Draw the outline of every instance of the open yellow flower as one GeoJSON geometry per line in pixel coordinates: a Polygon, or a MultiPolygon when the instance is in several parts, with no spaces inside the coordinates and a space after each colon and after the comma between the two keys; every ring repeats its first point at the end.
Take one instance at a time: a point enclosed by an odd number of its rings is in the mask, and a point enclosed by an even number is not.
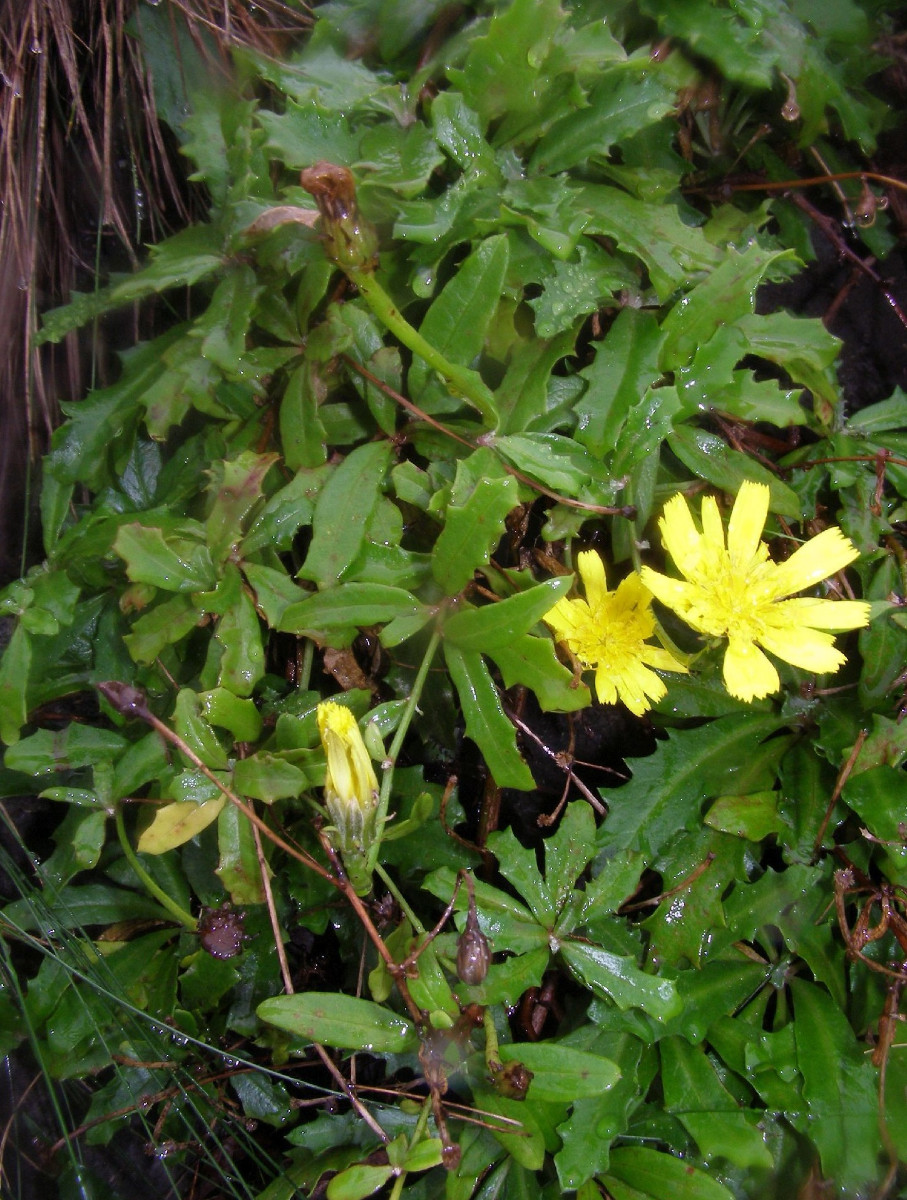
{"type": "Polygon", "coordinates": [[[768,695],[780,689],[779,673],[762,650],[805,670],[823,674],[837,671],[846,659],[834,645],[833,633],[867,625],[870,607],[866,602],[788,597],[833,575],[857,558],[859,553],[838,527],[828,528],[796,550],[786,562],[773,563],[761,535],[768,512],[770,492],[768,485],[744,481],[734,502],[726,537],[715,498],[704,497],[701,508],[702,532],[696,526],[682,493],[669,499],[660,522],[663,544],[685,580],[674,580],[644,566],[641,579],[651,592],[699,633],[729,639],[723,666],[723,679],[730,695],[748,701],[768,695]]]}
{"type": "Polygon", "coordinates": [[[585,599],[561,599],[543,618],[582,666],[595,669],[595,691],[600,702],[613,704],[621,700],[632,713],[640,715],[666,694],[665,684],[652,669],[686,672],[686,668],[666,650],[647,642],[655,630],[655,619],[651,609],[651,595],[635,573],[624,579],[613,593],[608,590],[603,562],[595,551],[584,551],[577,556],[577,566],[585,590],[585,599]]]}
{"type": "Polygon", "coordinates": [[[319,732],[327,761],[324,801],[332,822],[331,839],[357,892],[366,895],[372,883],[364,870],[374,834],[374,820],[379,797],[378,783],[372,762],[355,718],[349,709],[333,701],[318,703],[316,714],[319,732]]]}

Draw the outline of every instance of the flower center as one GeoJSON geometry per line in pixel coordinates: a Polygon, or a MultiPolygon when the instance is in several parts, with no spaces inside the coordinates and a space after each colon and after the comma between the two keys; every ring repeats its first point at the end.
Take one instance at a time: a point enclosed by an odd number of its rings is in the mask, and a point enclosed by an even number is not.
{"type": "Polygon", "coordinates": [[[769,574],[764,568],[773,565],[767,562],[758,564],[746,572],[734,567],[727,552],[699,563],[701,598],[696,605],[696,614],[704,630],[715,636],[732,636],[757,642],[766,630],[764,613],[774,597],[771,586],[769,574]]]}

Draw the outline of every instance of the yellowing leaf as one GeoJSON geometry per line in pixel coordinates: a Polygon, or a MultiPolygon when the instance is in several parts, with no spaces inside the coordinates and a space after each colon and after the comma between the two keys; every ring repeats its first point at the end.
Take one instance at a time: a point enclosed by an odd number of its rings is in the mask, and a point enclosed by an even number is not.
{"type": "Polygon", "coordinates": [[[137,849],[141,852],[152,854],[161,854],[190,840],[215,820],[226,802],[222,796],[199,804],[188,802],[174,802],[159,809],[151,823],[143,832],[138,840],[137,849]]]}

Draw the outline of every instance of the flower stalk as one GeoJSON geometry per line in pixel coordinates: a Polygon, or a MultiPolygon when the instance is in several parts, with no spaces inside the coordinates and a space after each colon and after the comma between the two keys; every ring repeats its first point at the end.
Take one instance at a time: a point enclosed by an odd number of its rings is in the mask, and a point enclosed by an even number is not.
{"type": "Polygon", "coordinates": [[[346,274],[375,315],[399,341],[436,371],[453,394],[460,396],[479,411],[490,425],[498,424],[493,394],[475,371],[451,362],[416,330],[401,314],[392,299],[376,280],[377,238],[373,227],[359,215],[352,173],[346,168],[322,161],[302,171],[301,184],[315,198],[321,217],[321,230],[327,256],[346,274]]]}

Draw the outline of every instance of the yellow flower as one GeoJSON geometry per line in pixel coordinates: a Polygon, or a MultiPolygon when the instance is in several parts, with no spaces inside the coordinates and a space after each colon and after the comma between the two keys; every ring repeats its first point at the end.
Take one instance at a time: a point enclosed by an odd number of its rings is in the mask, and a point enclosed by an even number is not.
{"type": "Polygon", "coordinates": [[[595,669],[595,691],[600,702],[613,704],[621,700],[632,713],[640,715],[666,694],[665,684],[649,667],[686,673],[686,668],[664,649],[647,643],[655,630],[655,619],[651,609],[651,596],[635,572],[623,580],[614,592],[608,592],[603,562],[595,551],[584,551],[576,557],[586,599],[561,599],[543,618],[582,666],[595,669]]]}
{"type": "Polygon", "coordinates": [[[701,510],[702,533],[696,528],[685,498],[680,493],[669,499],[660,522],[663,543],[685,581],[668,578],[644,566],[641,579],[651,592],[696,631],[710,636],[729,638],[723,666],[723,679],[730,695],[748,701],[776,692],[781,685],[777,670],[759,647],[797,667],[817,673],[833,673],[846,661],[829,631],[851,630],[868,624],[869,604],[857,601],[839,601],[809,597],[786,598],[835,574],[858,557],[859,552],[837,527],[828,528],[796,550],[786,562],[776,563],[768,558],[768,548],[760,538],[768,512],[770,491],[768,485],[744,481],[735,500],[725,536],[717,503],[711,496],[703,499],[701,510]]]}
{"type": "Polygon", "coordinates": [[[355,718],[349,709],[331,700],[317,705],[317,723],[327,762],[324,800],[333,825],[332,843],[343,859],[344,866],[357,891],[366,894],[372,882],[364,873],[365,863],[374,833],[374,817],[378,802],[378,783],[372,763],[355,718]]]}

